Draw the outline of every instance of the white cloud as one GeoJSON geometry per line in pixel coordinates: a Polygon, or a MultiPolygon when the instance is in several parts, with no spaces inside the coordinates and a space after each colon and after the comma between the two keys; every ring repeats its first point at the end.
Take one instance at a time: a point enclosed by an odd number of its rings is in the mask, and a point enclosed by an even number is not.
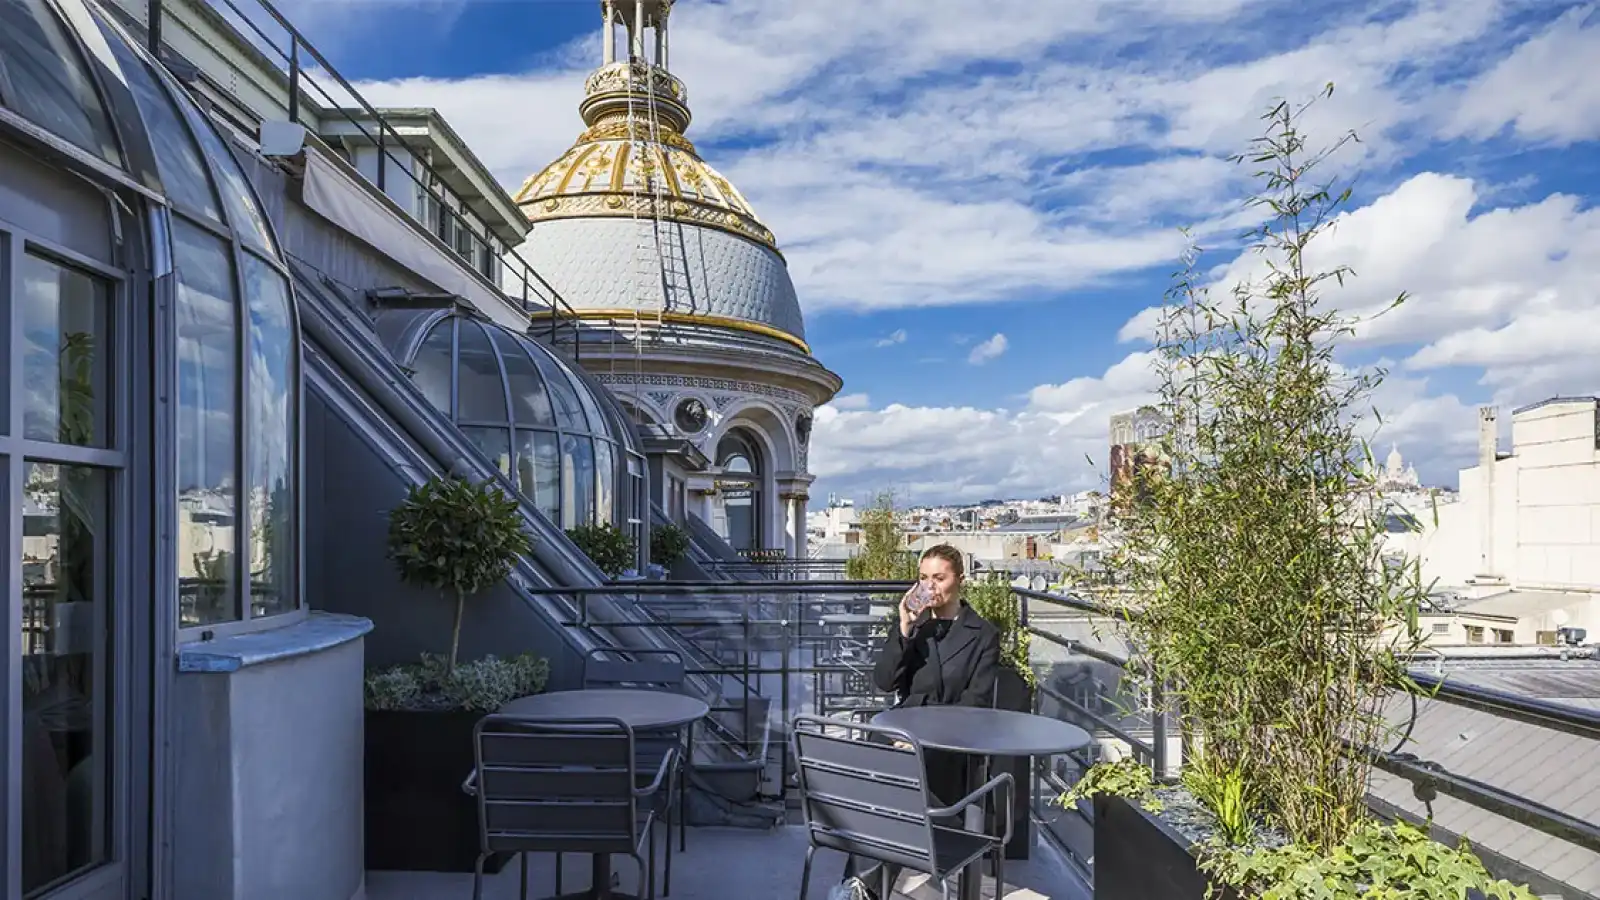
{"type": "Polygon", "coordinates": [[[1446,126],[1445,133],[1483,138],[1493,136],[1508,127],[1523,139],[1561,144],[1600,138],[1600,78],[1595,77],[1593,60],[1600,59],[1600,11],[1591,6],[1570,9],[1469,85],[1461,94],[1459,102],[1446,126]]]}
{"type": "MultiPolygon", "coordinates": [[[[1584,389],[1600,376],[1592,323],[1600,319],[1600,216],[1587,201],[1557,192],[1532,198],[1452,149],[1462,169],[1401,175],[1408,155],[1439,138],[1502,138],[1558,145],[1600,138],[1600,83],[1588,72],[1600,46],[1600,14],[1573,0],[1423,0],[1324,4],[1281,29],[1281,5],[1259,0],[1090,0],[1052,5],[1030,0],[876,0],[872,3],[773,4],[767,0],[680,4],[674,20],[674,69],[688,84],[696,120],[690,135],[755,205],[779,237],[808,316],[834,310],[967,305],[1020,298],[1054,299],[1125,276],[1170,268],[1183,246],[1174,226],[1188,223],[1227,260],[1212,274],[1221,285],[1259,273],[1259,260],[1238,252],[1233,238],[1255,215],[1241,206],[1248,172],[1225,161],[1261,130],[1260,110],[1277,96],[1304,97],[1332,80],[1338,88],[1305,122],[1315,140],[1356,128],[1363,137],[1332,168],[1389,187],[1319,243],[1314,266],[1349,264],[1358,275],[1335,301],[1352,312],[1371,312],[1404,290],[1412,300],[1361,330],[1359,351],[1393,357],[1397,373],[1378,397],[1393,439],[1437,482],[1471,445],[1472,404],[1487,398],[1507,405],[1584,389]]],[[[830,489],[898,484],[934,497],[1046,492],[1094,484],[1085,453],[1103,465],[1106,418],[1149,397],[1149,356],[1141,349],[1098,374],[1035,386],[1021,408],[873,406],[866,394],[847,394],[818,412],[811,464],[830,489]]],[[[564,151],[581,128],[575,109],[598,42],[586,35],[523,72],[362,85],[378,105],[436,105],[499,177],[512,188],[564,151]]],[[[1153,321],[1147,310],[1121,328],[1121,340],[1148,338],[1153,321]]]]}
{"type": "Polygon", "coordinates": [[[875,347],[887,347],[904,343],[908,337],[907,330],[903,329],[897,329],[886,336],[876,341],[875,347]]]}
{"type": "Polygon", "coordinates": [[[1006,336],[1000,332],[974,346],[967,356],[968,363],[976,366],[981,365],[998,358],[1004,354],[1009,346],[1006,336]]]}
{"type": "Polygon", "coordinates": [[[864,393],[842,394],[834,398],[826,407],[833,411],[852,411],[869,409],[871,404],[869,395],[864,393]]]}
{"type": "MultiPolygon", "coordinates": [[[[1042,9],[1035,0],[877,0],[873,3],[777,5],[761,0],[729,0],[680,6],[674,18],[674,69],[688,84],[697,121],[690,136],[711,144],[706,155],[738,184],[778,235],[808,313],[833,308],[903,308],[1049,296],[1169,262],[1181,248],[1172,226],[1197,219],[1230,233],[1236,170],[1221,160],[1259,131],[1256,115],[1275,95],[1302,96],[1333,80],[1340,88],[1312,120],[1318,134],[1360,126],[1370,154],[1390,155],[1396,128],[1425,116],[1444,93],[1416,71],[1454,57],[1497,26],[1503,0],[1412,0],[1399,15],[1336,4],[1326,16],[1333,24],[1308,38],[1260,42],[1242,60],[1212,66],[1214,38],[1228,36],[1233,57],[1249,39],[1224,29],[1264,0],[1090,0],[1042,9]],[[1172,155],[1134,163],[1105,161],[1104,153],[1121,149],[1172,155]],[[962,68],[981,63],[986,75],[962,74],[962,68]]],[[[360,86],[380,105],[436,105],[495,173],[513,187],[561,153],[581,127],[575,109],[598,42],[584,35],[547,65],[525,72],[453,80],[417,79],[360,86]]],[[[1279,39],[1280,31],[1247,32],[1279,39]]]]}

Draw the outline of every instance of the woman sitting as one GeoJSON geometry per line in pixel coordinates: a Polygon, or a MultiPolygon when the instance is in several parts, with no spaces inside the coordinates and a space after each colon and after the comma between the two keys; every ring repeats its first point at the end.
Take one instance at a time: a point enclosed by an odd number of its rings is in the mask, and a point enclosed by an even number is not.
{"type": "MultiPolygon", "coordinates": [[[[1000,636],[996,628],[966,605],[962,595],[964,564],[961,552],[946,543],[928,548],[919,561],[919,582],[900,599],[897,627],[891,627],[876,655],[873,678],[878,689],[897,696],[896,707],[937,705],[992,706],[999,668],[1000,636]],[[919,591],[929,598],[924,608],[917,603],[919,591]]],[[[941,805],[952,805],[968,793],[968,756],[927,749],[924,755],[929,791],[941,805]]],[[[880,884],[886,867],[891,885],[897,881],[900,867],[891,865],[856,873],[854,857],[847,864],[847,876],[839,896],[856,900],[879,900],[875,887],[880,884]]]]}

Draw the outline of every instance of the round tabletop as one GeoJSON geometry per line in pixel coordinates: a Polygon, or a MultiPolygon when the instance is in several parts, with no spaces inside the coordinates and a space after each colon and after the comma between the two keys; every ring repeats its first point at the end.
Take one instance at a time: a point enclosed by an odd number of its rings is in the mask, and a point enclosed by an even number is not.
{"type": "Polygon", "coordinates": [[[874,725],[897,729],[913,736],[926,748],[980,755],[1029,757],[1054,755],[1078,750],[1091,742],[1091,737],[1083,728],[1049,717],[1013,711],[976,707],[931,705],[890,709],[876,715],[872,721],[874,725]]]}
{"type": "Polygon", "coordinates": [[[709,712],[709,705],[699,699],[666,691],[639,689],[611,689],[607,688],[551,692],[521,697],[508,702],[497,711],[500,715],[545,719],[611,718],[619,720],[636,730],[660,729],[683,725],[704,718],[709,712]]]}

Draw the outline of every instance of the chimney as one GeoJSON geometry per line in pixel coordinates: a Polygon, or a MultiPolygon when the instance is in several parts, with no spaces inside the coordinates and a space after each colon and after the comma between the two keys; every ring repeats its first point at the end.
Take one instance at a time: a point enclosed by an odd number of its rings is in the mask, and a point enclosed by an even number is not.
{"type": "Polygon", "coordinates": [[[1495,537],[1496,481],[1498,432],[1496,407],[1484,406],[1479,409],[1479,470],[1482,483],[1483,508],[1480,517],[1481,528],[1480,541],[1480,579],[1499,580],[1494,551],[1495,537]]]}

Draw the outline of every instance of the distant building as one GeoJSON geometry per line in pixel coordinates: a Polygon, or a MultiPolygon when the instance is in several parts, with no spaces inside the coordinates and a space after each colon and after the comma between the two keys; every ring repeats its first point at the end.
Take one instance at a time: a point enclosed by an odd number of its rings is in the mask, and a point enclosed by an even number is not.
{"type": "Polygon", "coordinates": [[[1596,397],[1550,399],[1513,411],[1511,452],[1499,452],[1497,410],[1487,406],[1479,412],[1479,464],[1461,471],[1459,501],[1413,513],[1418,527],[1389,535],[1390,546],[1420,561],[1422,579],[1437,586],[1438,607],[1423,618],[1436,646],[1519,645],[1593,643],[1600,635],[1600,499],[1600,444],[1596,397]]]}

